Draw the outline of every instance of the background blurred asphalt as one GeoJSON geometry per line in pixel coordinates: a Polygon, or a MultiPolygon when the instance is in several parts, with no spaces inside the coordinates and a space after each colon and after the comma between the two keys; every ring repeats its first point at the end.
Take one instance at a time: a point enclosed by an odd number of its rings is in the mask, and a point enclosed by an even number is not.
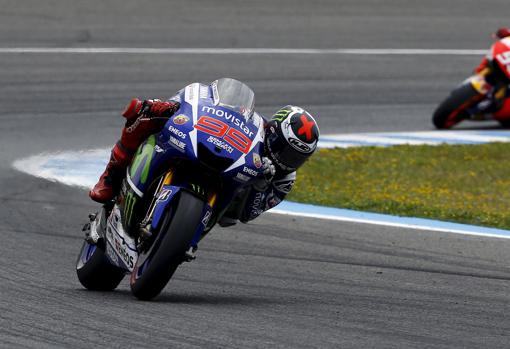
{"type": "MultiPolygon", "coordinates": [[[[384,227],[265,215],[251,224],[213,231],[201,244],[197,261],[183,266],[156,302],[138,302],[131,295],[126,281],[113,293],[86,292],[75,277],[74,264],[82,239],[80,229],[88,214],[97,208],[83,191],[27,176],[10,168],[13,159],[47,151],[104,147],[116,142],[122,123],[120,112],[130,97],[167,97],[186,84],[228,75],[244,81],[255,90],[259,110],[266,114],[287,103],[302,105],[317,115],[323,134],[349,132],[431,130],[430,113],[455,84],[467,77],[481,56],[277,55],[32,54],[0,54],[0,238],[0,347],[170,347],[247,348],[256,347],[453,348],[508,347],[509,338],[509,241],[384,227]]],[[[500,25],[509,25],[508,1],[371,0],[331,1],[153,1],[141,3],[136,1],[2,1],[0,5],[0,47],[153,47],[370,48],[485,49],[490,45],[490,33],[500,25]]]]}

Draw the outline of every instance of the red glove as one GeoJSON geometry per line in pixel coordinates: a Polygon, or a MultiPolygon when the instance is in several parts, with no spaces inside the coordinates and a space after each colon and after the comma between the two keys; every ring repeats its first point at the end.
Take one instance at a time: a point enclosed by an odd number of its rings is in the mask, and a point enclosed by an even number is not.
{"type": "Polygon", "coordinates": [[[175,102],[164,102],[158,99],[141,101],[137,98],[133,98],[127,106],[122,115],[129,120],[143,115],[148,118],[159,117],[171,117],[179,107],[180,104],[175,102]]]}
{"type": "Polygon", "coordinates": [[[510,36],[510,29],[507,27],[500,27],[493,35],[494,39],[502,39],[506,37],[510,36]]]}

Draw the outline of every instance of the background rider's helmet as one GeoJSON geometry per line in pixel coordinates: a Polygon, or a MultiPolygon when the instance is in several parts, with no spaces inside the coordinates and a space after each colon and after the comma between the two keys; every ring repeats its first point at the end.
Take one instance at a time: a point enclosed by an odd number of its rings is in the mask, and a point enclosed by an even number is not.
{"type": "Polygon", "coordinates": [[[501,27],[493,34],[493,38],[496,39],[502,39],[506,37],[510,36],[510,29],[507,27],[501,27]]]}
{"type": "Polygon", "coordinates": [[[265,130],[265,141],[266,155],[271,159],[275,166],[285,172],[293,172],[303,164],[313,153],[316,149],[319,136],[319,128],[314,118],[306,111],[300,107],[288,105],[282,108],[275,113],[272,118],[267,124],[265,130]]]}

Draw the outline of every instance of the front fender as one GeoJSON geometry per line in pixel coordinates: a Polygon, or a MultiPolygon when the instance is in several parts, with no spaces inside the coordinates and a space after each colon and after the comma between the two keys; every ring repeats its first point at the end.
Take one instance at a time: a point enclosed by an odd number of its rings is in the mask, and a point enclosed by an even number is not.
{"type": "MultiPolygon", "coordinates": [[[[180,192],[187,189],[176,186],[168,185],[164,185],[161,189],[157,196],[151,223],[152,230],[158,229],[161,223],[173,200],[178,194],[180,192]]],[[[202,211],[201,222],[197,228],[193,239],[191,245],[196,245],[200,239],[201,236],[212,214],[212,209],[210,205],[206,203],[202,211]]]]}
{"type": "Polygon", "coordinates": [[[153,230],[158,228],[163,217],[173,198],[183,189],[180,187],[168,185],[164,185],[161,189],[159,193],[157,194],[157,198],[155,204],[153,216],[152,215],[151,227],[153,230]]]}

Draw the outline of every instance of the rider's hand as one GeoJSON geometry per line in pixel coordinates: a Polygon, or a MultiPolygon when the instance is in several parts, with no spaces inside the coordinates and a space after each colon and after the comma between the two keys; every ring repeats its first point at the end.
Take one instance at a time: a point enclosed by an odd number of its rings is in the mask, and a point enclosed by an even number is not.
{"type": "Polygon", "coordinates": [[[151,99],[143,101],[143,102],[134,97],[126,107],[122,114],[125,118],[131,121],[141,116],[149,119],[155,117],[171,117],[179,108],[180,104],[177,102],[164,102],[158,99],[151,99]]]}
{"type": "Polygon", "coordinates": [[[510,36],[510,29],[507,27],[500,27],[493,35],[494,39],[502,39],[506,37],[510,36]]]}
{"type": "Polygon", "coordinates": [[[264,176],[265,179],[268,183],[271,182],[276,172],[276,169],[274,165],[271,160],[267,157],[262,157],[262,172],[264,176]]]}
{"type": "Polygon", "coordinates": [[[156,117],[171,117],[179,107],[180,104],[176,102],[164,102],[158,99],[151,99],[149,100],[145,100],[142,105],[140,114],[144,116],[149,118],[156,117]]]}
{"type": "Polygon", "coordinates": [[[258,191],[262,192],[266,191],[272,181],[274,176],[276,172],[276,169],[274,165],[270,159],[266,157],[262,157],[262,170],[263,178],[262,178],[254,183],[254,188],[258,191]]]}

